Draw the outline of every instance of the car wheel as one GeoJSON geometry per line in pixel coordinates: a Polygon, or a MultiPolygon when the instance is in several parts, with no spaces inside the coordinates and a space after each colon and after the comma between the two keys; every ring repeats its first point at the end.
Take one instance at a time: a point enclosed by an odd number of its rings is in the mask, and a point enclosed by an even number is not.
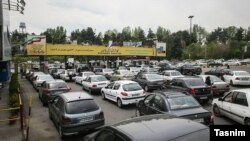
{"type": "Polygon", "coordinates": [[[103,100],[105,100],[106,99],[105,94],[102,90],[101,95],[103,100]]]}
{"type": "Polygon", "coordinates": [[[233,82],[234,81],[230,80],[230,85],[233,86],[234,86],[233,82]]]}
{"type": "Polygon", "coordinates": [[[61,138],[62,138],[66,137],[64,135],[64,131],[63,133],[62,129],[60,125],[58,125],[58,131],[61,138]]]}
{"type": "Polygon", "coordinates": [[[117,106],[120,108],[124,107],[123,106],[121,99],[118,99],[117,102],[117,106]]]}
{"type": "Polygon", "coordinates": [[[213,106],[213,111],[214,115],[218,117],[221,116],[218,106],[215,104],[213,106]]]}
{"type": "Polygon", "coordinates": [[[246,125],[250,125],[250,119],[248,118],[246,118],[244,124],[246,125]]]}
{"type": "Polygon", "coordinates": [[[140,111],[136,108],[136,114],[135,112],[136,116],[137,117],[141,116],[141,115],[140,111]]]}
{"type": "Polygon", "coordinates": [[[145,85],[144,90],[147,92],[149,92],[149,89],[147,85],[145,85]]]}

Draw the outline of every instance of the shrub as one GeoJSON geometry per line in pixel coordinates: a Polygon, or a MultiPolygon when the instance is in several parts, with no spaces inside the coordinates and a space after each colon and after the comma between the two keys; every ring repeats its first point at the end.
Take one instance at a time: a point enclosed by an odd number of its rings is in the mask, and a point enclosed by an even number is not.
{"type": "MultiPolygon", "coordinates": [[[[18,79],[18,74],[16,73],[14,74],[12,74],[11,79],[9,86],[9,106],[12,108],[19,107],[19,91],[20,85],[18,79]]],[[[19,110],[18,109],[16,110],[11,110],[11,115],[17,115],[19,110]]]]}

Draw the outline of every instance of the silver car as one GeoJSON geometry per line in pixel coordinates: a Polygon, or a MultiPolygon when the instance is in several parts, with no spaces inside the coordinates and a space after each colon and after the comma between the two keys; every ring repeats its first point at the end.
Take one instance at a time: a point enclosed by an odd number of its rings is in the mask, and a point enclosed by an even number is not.
{"type": "Polygon", "coordinates": [[[93,98],[88,94],[84,92],[67,92],[69,93],[64,93],[59,95],[52,100],[48,102],[49,115],[50,119],[54,122],[55,125],[58,130],[60,136],[63,137],[67,135],[77,134],[83,131],[93,130],[104,125],[104,116],[103,112],[100,107],[96,104],[93,98]]]}

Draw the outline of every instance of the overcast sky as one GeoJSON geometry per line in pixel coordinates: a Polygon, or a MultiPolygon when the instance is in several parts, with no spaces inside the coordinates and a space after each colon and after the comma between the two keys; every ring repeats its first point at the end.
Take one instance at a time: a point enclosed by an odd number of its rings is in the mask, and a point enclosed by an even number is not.
{"type": "Polygon", "coordinates": [[[123,27],[129,26],[133,28],[138,26],[142,27],[147,34],[149,27],[156,31],[157,27],[161,26],[173,32],[180,30],[188,30],[190,25],[189,15],[194,15],[193,24],[197,24],[203,27],[208,31],[212,31],[218,27],[225,27],[232,26],[248,28],[250,25],[250,0],[25,0],[26,4],[23,16],[17,12],[11,12],[10,14],[11,30],[18,29],[20,22],[25,22],[27,27],[27,32],[39,34],[49,28],[54,28],[61,25],[66,28],[68,36],[70,32],[76,29],[80,29],[91,27],[97,31],[103,33],[109,29],[116,29],[120,32],[123,27]]]}

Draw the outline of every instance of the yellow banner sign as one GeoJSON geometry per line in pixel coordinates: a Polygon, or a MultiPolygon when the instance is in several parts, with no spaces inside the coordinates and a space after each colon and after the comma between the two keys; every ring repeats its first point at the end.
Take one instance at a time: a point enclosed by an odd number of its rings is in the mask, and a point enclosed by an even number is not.
{"type": "Polygon", "coordinates": [[[28,56],[29,55],[46,55],[46,37],[44,36],[31,36],[33,37],[28,37],[31,39],[28,39],[28,43],[29,42],[27,46],[26,47],[28,56]]]}
{"type": "Polygon", "coordinates": [[[155,50],[154,48],[150,48],[132,47],[113,47],[95,46],[90,46],[72,45],[55,45],[47,44],[47,55],[80,55],[99,56],[154,56],[156,55],[155,50]]]}

